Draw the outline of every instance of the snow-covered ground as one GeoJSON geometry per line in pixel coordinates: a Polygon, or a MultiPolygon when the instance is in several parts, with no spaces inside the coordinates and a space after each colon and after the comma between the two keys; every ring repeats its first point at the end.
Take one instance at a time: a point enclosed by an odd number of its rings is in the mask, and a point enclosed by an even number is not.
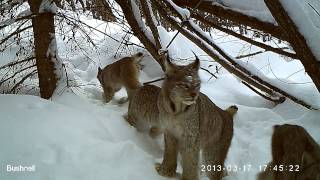
{"type": "MultiPolygon", "coordinates": [[[[139,133],[124,121],[122,115],[126,112],[127,106],[119,106],[114,103],[105,104],[101,99],[95,99],[78,96],[70,92],[66,92],[50,101],[33,96],[21,95],[0,95],[1,122],[0,131],[1,152],[0,157],[0,179],[13,180],[17,179],[32,180],[46,179],[51,180],[86,180],[91,179],[126,180],[137,179],[153,180],[167,179],[158,176],[154,168],[154,162],[161,162],[163,148],[161,139],[153,140],[146,135],[139,133]],[[6,165],[35,165],[35,172],[6,172],[6,165]]],[[[320,141],[320,112],[305,110],[290,102],[286,102],[274,108],[262,99],[238,84],[234,78],[227,75],[218,80],[203,84],[202,91],[210,96],[214,102],[223,108],[236,103],[239,107],[239,111],[235,117],[234,136],[226,163],[228,165],[236,166],[252,165],[250,171],[239,170],[231,173],[224,179],[233,180],[247,180],[254,179],[260,165],[266,164],[270,159],[270,139],[272,132],[272,126],[276,124],[291,123],[303,125],[319,143],[320,141]]],[[[119,93],[117,97],[125,95],[125,91],[119,93]]]]}
{"type": "MultiPolygon", "coordinates": [[[[69,76],[76,80],[73,88],[58,93],[50,100],[44,100],[38,97],[25,95],[0,95],[0,179],[7,180],[136,180],[156,180],[167,179],[158,175],[154,168],[154,164],[161,161],[163,150],[162,137],[154,140],[144,134],[139,133],[126,122],[123,117],[127,110],[127,104],[120,106],[113,102],[107,104],[103,102],[101,94],[102,90],[99,85],[96,76],[98,66],[103,66],[114,61],[114,56],[118,48],[118,44],[110,39],[100,40],[98,53],[88,47],[86,56],[76,52],[70,52],[57,37],[60,56],[66,64],[69,76]],[[35,166],[35,172],[7,172],[7,165],[35,166]]],[[[200,70],[202,84],[201,91],[209,96],[215,104],[223,108],[235,104],[240,108],[234,119],[234,136],[225,165],[252,168],[229,173],[225,180],[253,180],[261,165],[268,163],[271,158],[270,143],[273,125],[278,124],[289,123],[302,125],[320,144],[320,111],[314,111],[308,110],[288,100],[282,104],[276,106],[257,95],[242,84],[233,76],[223,70],[219,70],[218,79],[213,78],[204,71],[200,70]]],[[[270,53],[263,53],[252,58],[242,59],[243,63],[256,68],[258,73],[262,74],[273,82],[281,84],[315,106],[320,107],[320,97],[310,79],[303,71],[301,63],[297,61],[285,61],[277,55],[270,53]]],[[[194,57],[191,50],[198,54],[201,60],[201,66],[215,72],[217,65],[197,47],[179,35],[171,46],[170,51],[174,57],[190,60],[194,57]]],[[[246,46],[243,42],[216,34],[214,40],[220,45],[232,56],[237,56],[241,47],[243,54],[254,52],[261,49],[246,46]]],[[[145,66],[140,78],[142,82],[160,77],[162,72],[150,56],[146,56],[142,62],[145,66]]],[[[174,33],[166,34],[165,30],[161,29],[162,43],[166,43],[174,33]]],[[[114,99],[126,96],[125,91],[121,90],[114,99]]],[[[124,49],[127,54],[134,53],[137,49],[124,49]]]]}

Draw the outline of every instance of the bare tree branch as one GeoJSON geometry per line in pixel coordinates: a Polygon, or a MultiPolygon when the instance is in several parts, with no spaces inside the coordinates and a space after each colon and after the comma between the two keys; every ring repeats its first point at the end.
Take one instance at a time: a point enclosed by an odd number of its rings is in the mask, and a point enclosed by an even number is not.
{"type": "MultiPolygon", "coordinates": [[[[210,14],[223,19],[227,19],[232,21],[243,25],[252,27],[253,28],[270,34],[275,37],[279,39],[286,40],[286,37],[279,27],[267,22],[264,22],[254,17],[250,16],[248,16],[239,12],[223,7],[213,3],[210,1],[203,1],[197,9],[201,11],[206,12],[210,14]]],[[[184,7],[193,8],[194,6],[198,1],[199,0],[172,0],[178,5],[184,7]]]]}
{"type": "Polygon", "coordinates": [[[12,93],[16,90],[18,86],[22,84],[25,80],[37,73],[37,70],[33,70],[32,72],[28,74],[24,77],[17,83],[13,86],[9,92],[12,93]]]}
{"type": "Polygon", "coordinates": [[[145,47],[148,51],[153,57],[161,66],[163,70],[165,69],[164,65],[161,60],[161,56],[158,53],[157,49],[154,44],[153,44],[145,33],[140,27],[136,19],[135,18],[134,13],[132,9],[131,2],[133,0],[116,0],[116,1],[121,7],[124,13],[125,17],[128,22],[128,23],[132,29],[132,30],[137,37],[138,37],[141,42],[145,47]]]}
{"type": "Polygon", "coordinates": [[[31,28],[32,26],[31,25],[26,27],[25,27],[21,29],[18,29],[12,33],[8,35],[3,39],[0,41],[0,46],[2,44],[9,39],[15,35],[19,34],[24,31],[31,28]]]}
{"type": "Polygon", "coordinates": [[[291,45],[299,57],[306,71],[313,81],[317,88],[320,93],[320,59],[316,58],[311,50],[302,34],[299,31],[299,30],[282,5],[278,0],[264,0],[267,6],[276,20],[280,26],[283,32],[286,32],[287,39],[288,39],[291,45]]]}
{"type": "MultiPolygon", "coordinates": [[[[253,86],[270,95],[270,98],[274,99],[276,95],[277,96],[284,96],[292,100],[297,103],[310,109],[315,109],[310,105],[301,100],[300,100],[284,91],[272,85],[258,77],[253,75],[247,70],[234,61],[233,59],[226,54],[217,46],[213,42],[209,40],[200,32],[199,32],[191,26],[189,21],[186,23],[187,27],[193,29],[196,36],[191,32],[181,27],[176,19],[169,17],[164,8],[158,1],[156,1],[158,8],[158,12],[174,27],[181,30],[180,31],[182,34],[194,43],[198,45],[201,49],[214,59],[227,70],[237,76],[244,81],[253,86]],[[223,59],[214,51],[213,51],[212,47],[218,51],[222,56],[230,62],[230,64],[223,59]]],[[[170,6],[170,3],[167,2],[167,6],[170,6]]],[[[171,7],[172,11],[175,8],[171,7]]],[[[180,14],[177,11],[176,14],[180,14]]],[[[275,98],[279,100],[279,97],[275,98]]],[[[166,2],[165,0],[161,2],[166,2]]]]}
{"type": "Polygon", "coordinates": [[[21,63],[30,61],[35,59],[35,57],[33,56],[31,57],[29,57],[23,60],[18,61],[14,61],[0,67],[0,70],[6,68],[14,66],[21,63]]]}
{"type": "Polygon", "coordinates": [[[246,37],[231,30],[226,28],[220,27],[222,26],[217,25],[213,22],[209,20],[197,13],[192,14],[192,18],[193,17],[199,21],[221,31],[231,35],[233,36],[249,43],[256,46],[278,54],[290,57],[294,59],[298,59],[297,55],[289,52],[283,51],[283,50],[279,48],[275,48],[271,46],[265,44],[254,40],[250,38],[246,37]]]}

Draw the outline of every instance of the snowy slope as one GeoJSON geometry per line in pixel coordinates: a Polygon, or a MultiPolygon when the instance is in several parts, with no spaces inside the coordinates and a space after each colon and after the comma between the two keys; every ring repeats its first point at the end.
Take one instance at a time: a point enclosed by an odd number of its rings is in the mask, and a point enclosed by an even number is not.
{"type": "MultiPolygon", "coordinates": [[[[14,179],[35,180],[39,179],[74,180],[102,179],[115,180],[143,179],[148,180],[152,179],[156,180],[165,179],[157,175],[152,164],[161,161],[163,147],[161,140],[155,141],[146,136],[137,132],[124,121],[122,116],[126,111],[126,106],[121,107],[113,103],[107,104],[103,103],[102,99],[96,100],[80,97],[70,92],[66,92],[52,101],[43,100],[37,97],[18,95],[0,95],[1,122],[0,131],[0,141],[1,145],[0,162],[1,166],[0,179],[14,179]],[[15,165],[36,165],[36,172],[20,173],[5,172],[6,164],[15,165]]],[[[225,179],[253,179],[260,166],[270,161],[270,140],[273,124],[291,123],[303,125],[320,143],[320,120],[319,122],[320,112],[307,111],[295,106],[290,101],[273,109],[259,97],[249,92],[238,93],[240,86],[234,86],[232,78],[227,76],[213,83],[205,83],[202,88],[203,92],[209,95],[211,99],[221,107],[224,108],[235,102],[239,105],[239,111],[235,118],[234,136],[226,164],[231,165],[251,165],[252,169],[248,172],[239,171],[230,173],[225,179]],[[290,108],[293,112],[284,112],[290,108]],[[231,83],[225,83],[228,79],[231,83]]],[[[120,96],[125,95],[120,92],[120,96]]]]}
{"type": "Polygon", "coordinates": [[[45,179],[70,180],[81,179],[85,180],[92,179],[108,179],[112,180],[133,179],[160,179],[153,170],[154,156],[157,150],[152,146],[153,142],[150,142],[147,148],[143,148],[150,139],[138,134],[121,119],[125,108],[120,108],[116,106],[90,103],[74,95],[69,94],[65,94],[54,102],[47,101],[34,96],[4,95],[0,96],[1,119],[0,134],[1,149],[0,158],[1,169],[0,172],[0,179],[4,179],[9,180],[13,179],[38,180],[45,179]],[[36,171],[21,173],[6,172],[6,165],[21,165],[36,165],[36,171]]]}

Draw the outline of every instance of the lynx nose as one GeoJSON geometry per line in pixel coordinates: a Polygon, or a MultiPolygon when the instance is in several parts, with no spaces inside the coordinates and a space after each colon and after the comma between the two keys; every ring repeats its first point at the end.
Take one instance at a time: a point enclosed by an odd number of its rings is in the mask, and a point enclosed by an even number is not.
{"type": "Polygon", "coordinates": [[[190,95],[192,97],[196,97],[197,93],[195,92],[191,92],[190,95]]]}

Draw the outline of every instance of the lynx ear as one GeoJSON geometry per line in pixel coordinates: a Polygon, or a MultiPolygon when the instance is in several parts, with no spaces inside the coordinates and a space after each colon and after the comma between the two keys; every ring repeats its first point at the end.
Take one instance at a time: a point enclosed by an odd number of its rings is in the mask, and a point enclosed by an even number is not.
{"type": "Polygon", "coordinates": [[[167,74],[174,71],[174,69],[175,65],[171,62],[168,54],[167,53],[167,57],[165,61],[165,68],[166,74],[167,74]]]}
{"type": "Polygon", "coordinates": [[[102,70],[99,66],[98,69],[98,75],[101,74],[102,70]]]}
{"type": "Polygon", "coordinates": [[[133,58],[136,63],[137,61],[137,63],[141,61],[143,57],[143,53],[141,52],[139,52],[135,54],[131,57],[133,58]]]}
{"type": "Polygon", "coordinates": [[[192,52],[195,56],[195,61],[189,65],[192,67],[192,68],[198,70],[200,67],[200,61],[197,55],[192,51],[192,52]]]}

